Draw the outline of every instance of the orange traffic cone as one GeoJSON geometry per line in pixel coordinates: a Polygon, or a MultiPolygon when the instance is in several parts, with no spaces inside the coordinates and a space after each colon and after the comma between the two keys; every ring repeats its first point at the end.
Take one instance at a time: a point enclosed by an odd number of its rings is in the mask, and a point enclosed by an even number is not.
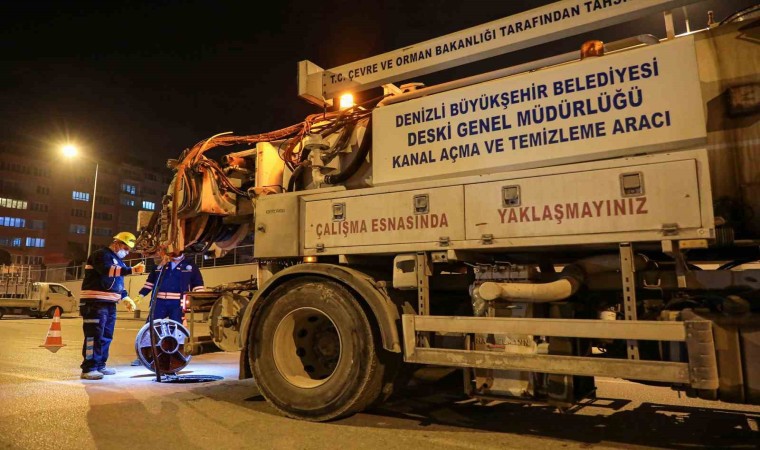
{"type": "Polygon", "coordinates": [[[58,351],[61,348],[66,345],[62,343],[61,329],[60,320],[60,309],[56,308],[54,317],[46,337],[44,344],[39,346],[47,348],[50,351],[54,353],[58,351]]]}

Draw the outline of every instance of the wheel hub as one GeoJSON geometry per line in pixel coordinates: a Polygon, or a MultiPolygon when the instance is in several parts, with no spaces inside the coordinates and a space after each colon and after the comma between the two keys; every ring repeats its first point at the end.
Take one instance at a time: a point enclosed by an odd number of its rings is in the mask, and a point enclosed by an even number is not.
{"type": "Polygon", "coordinates": [[[339,337],[335,331],[336,330],[327,330],[316,333],[314,350],[319,360],[323,362],[326,365],[330,365],[334,368],[335,363],[337,363],[337,357],[339,356],[340,348],[340,344],[339,337]]]}
{"type": "Polygon", "coordinates": [[[340,336],[334,323],[324,312],[315,308],[299,308],[288,313],[279,323],[273,336],[272,347],[275,364],[281,376],[293,385],[303,388],[313,388],[324,384],[331,376],[340,359],[341,349],[340,336]]]}

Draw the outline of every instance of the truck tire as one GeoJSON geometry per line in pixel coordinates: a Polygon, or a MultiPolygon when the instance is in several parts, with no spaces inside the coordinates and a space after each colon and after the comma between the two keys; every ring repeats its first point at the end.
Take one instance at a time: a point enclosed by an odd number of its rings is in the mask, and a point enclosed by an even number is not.
{"type": "Polygon", "coordinates": [[[248,351],[254,378],[261,393],[272,406],[289,417],[312,421],[328,421],[356,413],[370,405],[381,396],[385,367],[380,361],[378,352],[381,347],[365,312],[352,293],[339,283],[316,277],[305,277],[289,281],[278,287],[268,296],[251,329],[248,351]]]}
{"type": "MultiPolygon", "coordinates": [[[[55,306],[50,308],[49,308],[44,315],[45,318],[53,318],[55,314],[56,310],[59,310],[59,315],[63,316],[63,310],[61,307],[55,306]]],[[[37,316],[42,318],[42,315],[37,316]]]]}

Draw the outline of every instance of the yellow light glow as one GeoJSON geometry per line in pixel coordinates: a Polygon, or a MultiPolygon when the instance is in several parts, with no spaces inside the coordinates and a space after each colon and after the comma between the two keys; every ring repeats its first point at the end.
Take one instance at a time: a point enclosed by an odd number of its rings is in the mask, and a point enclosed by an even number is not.
{"type": "Polygon", "coordinates": [[[316,263],[318,259],[317,258],[316,256],[305,256],[303,260],[305,264],[306,263],[316,263]]]}
{"type": "Polygon", "coordinates": [[[340,109],[345,109],[354,106],[354,102],[353,95],[349,93],[350,94],[343,94],[340,98],[340,109]]]}
{"type": "Polygon", "coordinates": [[[77,156],[78,152],[78,149],[73,145],[68,144],[62,147],[62,153],[67,157],[73,157],[77,156]]]}

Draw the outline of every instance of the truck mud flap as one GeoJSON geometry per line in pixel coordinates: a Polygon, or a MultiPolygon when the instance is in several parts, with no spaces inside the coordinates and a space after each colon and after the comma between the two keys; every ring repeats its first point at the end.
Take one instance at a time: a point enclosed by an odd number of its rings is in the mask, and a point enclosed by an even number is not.
{"type": "MultiPolygon", "coordinates": [[[[684,319],[697,321],[709,321],[712,325],[712,330],[715,342],[714,346],[717,359],[717,365],[716,370],[719,375],[718,392],[718,398],[723,401],[737,403],[760,404],[760,318],[756,315],[731,316],[723,314],[704,312],[699,312],[688,309],[683,311],[682,315],[684,319]]],[[[705,398],[704,392],[698,392],[699,396],[705,398]]],[[[689,354],[690,360],[693,355],[689,354]]]]}

